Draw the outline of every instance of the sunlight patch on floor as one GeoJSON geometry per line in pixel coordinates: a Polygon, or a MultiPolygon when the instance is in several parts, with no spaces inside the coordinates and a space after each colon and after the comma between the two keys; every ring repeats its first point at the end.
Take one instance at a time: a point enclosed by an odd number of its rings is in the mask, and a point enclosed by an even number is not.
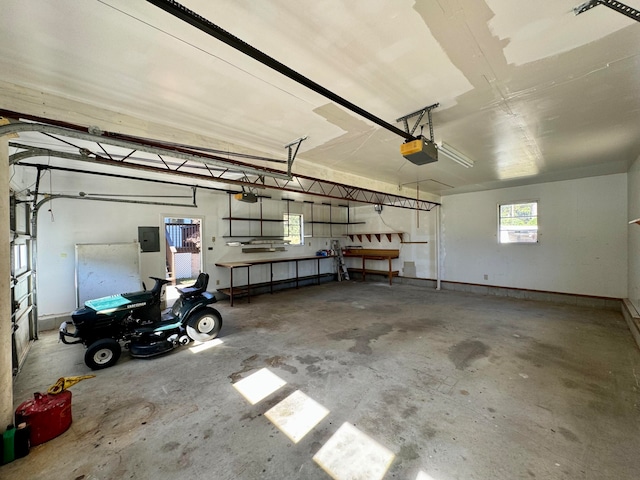
{"type": "Polygon", "coordinates": [[[370,480],[379,480],[383,478],[395,457],[391,451],[348,423],[344,423],[314,456],[313,460],[327,473],[335,480],[365,479],[370,480]]]}
{"type": "Polygon", "coordinates": [[[421,470],[418,474],[418,477],[417,475],[416,480],[435,480],[433,477],[429,475],[422,471],[421,470]]]}
{"type": "Polygon", "coordinates": [[[199,353],[202,351],[207,350],[211,348],[219,345],[223,343],[223,341],[219,339],[213,339],[206,342],[201,342],[195,341],[189,349],[192,353],[199,353]]]}
{"type": "Polygon", "coordinates": [[[273,423],[295,443],[297,443],[329,414],[329,410],[299,390],[298,390],[266,412],[265,416],[273,423]]]}
{"type": "Polygon", "coordinates": [[[264,368],[233,384],[233,386],[250,404],[254,405],[284,386],[287,382],[276,375],[266,368],[264,368]]]}

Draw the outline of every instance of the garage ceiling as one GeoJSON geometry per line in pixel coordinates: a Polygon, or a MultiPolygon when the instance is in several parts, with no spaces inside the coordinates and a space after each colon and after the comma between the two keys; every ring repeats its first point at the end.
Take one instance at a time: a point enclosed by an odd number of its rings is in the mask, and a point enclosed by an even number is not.
{"type": "MultiPolygon", "coordinates": [[[[416,188],[437,195],[622,172],[640,155],[640,56],[640,23],[601,5],[577,16],[572,12],[580,0],[540,0],[532,3],[507,0],[394,0],[314,1],[184,0],[185,6],[287,66],[394,126],[397,118],[431,104],[441,104],[432,112],[436,142],[445,142],[475,161],[475,167],[465,168],[443,156],[437,163],[415,167],[400,155],[399,148],[404,139],[347,110],[142,0],[59,0],[52,2],[3,0],[0,22],[0,108],[119,132],[286,159],[284,145],[306,134],[293,168],[296,173],[322,177],[331,168],[355,183],[374,180],[415,192],[416,188]]],[[[627,5],[640,9],[640,0],[626,0],[627,5]]]]}

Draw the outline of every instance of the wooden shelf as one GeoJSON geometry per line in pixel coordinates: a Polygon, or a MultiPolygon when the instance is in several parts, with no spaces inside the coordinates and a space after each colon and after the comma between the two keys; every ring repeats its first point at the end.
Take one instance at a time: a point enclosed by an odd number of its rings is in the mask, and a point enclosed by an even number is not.
{"type": "Polygon", "coordinates": [[[297,289],[300,281],[312,278],[317,280],[319,285],[321,277],[328,275],[334,276],[336,272],[326,273],[324,274],[320,273],[320,261],[336,257],[334,255],[324,256],[315,256],[295,257],[286,258],[282,257],[267,259],[260,259],[241,261],[215,263],[216,267],[228,268],[230,274],[229,289],[218,289],[218,291],[228,292],[230,299],[230,305],[233,306],[235,293],[241,294],[245,294],[250,298],[251,289],[255,287],[250,281],[250,267],[260,265],[269,265],[270,271],[270,281],[259,285],[269,286],[272,294],[274,283],[290,282],[294,283],[297,289]],[[289,263],[295,262],[295,276],[284,279],[274,281],[273,276],[273,264],[289,263]],[[299,277],[299,261],[312,261],[317,262],[317,274],[303,277],[299,277]],[[246,268],[247,280],[247,285],[241,286],[235,286],[233,280],[234,274],[234,270],[240,268],[246,268]]]}
{"type": "MultiPolygon", "coordinates": [[[[278,241],[282,242],[281,229],[277,224],[283,225],[286,221],[284,217],[280,218],[264,218],[263,213],[263,207],[262,198],[258,204],[259,208],[259,215],[257,216],[250,213],[245,213],[252,216],[234,215],[232,212],[232,207],[231,194],[228,197],[228,212],[226,216],[221,218],[224,221],[228,222],[228,235],[222,238],[258,238],[267,239],[280,237],[278,241]],[[236,222],[248,222],[259,225],[259,230],[258,235],[247,234],[241,235],[234,234],[233,223],[236,222]],[[276,235],[264,235],[269,233],[273,233],[276,235]],[[266,225],[272,225],[267,228],[266,225]]],[[[245,223],[245,230],[248,225],[245,223]]]]}
{"type": "Polygon", "coordinates": [[[349,237],[353,242],[356,237],[361,242],[364,236],[370,242],[374,236],[379,242],[383,236],[387,238],[388,241],[392,241],[394,235],[397,235],[402,244],[403,243],[404,233],[400,232],[383,232],[379,233],[350,233],[345,236],[349,237]]]}
{"type": "Polygon", "coordinates": [[[282,223],[286,220],[282,219],[271,219],[259,218],[239,217],[223,217],[222,220],[243,221],[267,222],[273,222],[282,223]]]}
{"type": "Polygon", "coordinates": [[[221,238],[249,238],[256,239],[265,240],[284,241],[283,237],[271,236],[265,236],[246,234],[248,235],[238,235],[224,236],[221,238]]]}
{"type": "Polygon", "coordinates": [[[364,224],[367,222],[343,222],[323,221],[305,221],[305,223],[312,224],[316,224],[337,225],[351,225],[364,224]]]}
{"type": "Polygon", "coordinates": [[[288,250],[283,246],[274,247],[274,246],[269,247],[259,246],[255,246],[249,243],[249,248],[243,248],[242,251],[244,253],[255,253],[278,252],[284,252],[288,250]]]}
{"type": "Polygon", "coordinates": [[[362,274],[363,280],[365,282],[367,273],[375,274],[379,274],[387,276],[389,280],[389,284],[392,285],[392,278],[399,275],[399,271],[392,269],[392,260],[399,258],[399,250],[391,249],[359,249],[348,249],[343,252],[343,258],[361,258],[361,268],[356,268],[348,267],[348,270],[362,274]],[[366,268],[366,260],[375,260],[373,261],[386,260],[388,263],[388,268],[386,271],[377,269],[370,269],[366,268]]]}
{"type": "Polygon", "coordinates": [[[315,235],[309,234],[311,235],[304,235],[304,238],[319,238],[332,239],[336,239],[346,237],[346,235],[345,234],[337,235],[330,235],[332,236],[326,235],[315,235]]]}
{"type": "MultiPolygon", "coordinates": [[[[274,250],[274,245],[281,245],[286,246],[290,244],[289,240],[285,240],[281,237],[271,237],[249,236],[224,236],[223,238],[251,239],[247,240],[234,242],[227,242],[226,245],[232,247],[254,247],[262,249],[264,251],[285,251],[283,246],[275,249],[274,250]]],[[[243,249],[243,253],[251,253],[247,252],[243,249]]]]}
{"type": "MultiPolygon", "coordinates": [[[[392,276],[396,277],[399,276],[399,271],[395,270],[390,271],[386,270],[376,270],[367,268],[364,271],[365,274],[373,274],[385,276],[387,277],[392,276]]],[[[363,268],[355,268],[349,267],[347,271],[355,273],[363,274],[363,268]]]]}
{"type": "MultiPolygon", "coordinates": [[[[284,284],[296,282],[296,278],[286,278],[284,279],[274,280],[270,282],[255,283],[248,286],[247,285],[241,286],[233,286],[233,293],[230,288],[219,288],[216,290],[230,297],[232,292],[234,298],[239,297],[246,296],[250,293],[250,289],[255,291],[261,288],[272,287],[272,285],[284,284]]],[[[335,277],[336,273],[324,273],[317,275],[313,275],[298,277],[297,280],[299,282],[313,280],[317,280],[320,278],[335,277]]]]}

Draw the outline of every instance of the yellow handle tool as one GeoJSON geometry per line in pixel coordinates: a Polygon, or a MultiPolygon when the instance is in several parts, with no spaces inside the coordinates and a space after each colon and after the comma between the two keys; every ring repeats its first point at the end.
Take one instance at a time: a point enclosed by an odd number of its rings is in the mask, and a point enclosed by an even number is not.
{"type": "Polygon", "coordinates": [[[48,389],[47,393],[55,395],[61,393],[68,388],[83,380],[93,378],[96,376],[94,375],[82,375],[84,376],[63,377],[59,378],[57,382],[48,389]]]}

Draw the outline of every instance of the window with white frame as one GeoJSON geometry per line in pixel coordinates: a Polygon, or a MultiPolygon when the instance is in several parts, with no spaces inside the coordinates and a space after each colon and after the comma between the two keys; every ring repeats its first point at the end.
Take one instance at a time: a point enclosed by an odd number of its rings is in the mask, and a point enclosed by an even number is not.
{"type": "Polygon", "coordinates": [[[304,245],[303,218],[303,214],[296,214],[286,213],[283,215],[284,225],[284,241],[288,240],[290,245],[304,245]]]}
{"type": "Polygon", "coordinates": [[[499,231],[498,233],[499,243],[505,244],[510,243],[525,243],[529,244],[538,242],[538,201],[516,203],[504,204],[499,205],[499,231]]]}

